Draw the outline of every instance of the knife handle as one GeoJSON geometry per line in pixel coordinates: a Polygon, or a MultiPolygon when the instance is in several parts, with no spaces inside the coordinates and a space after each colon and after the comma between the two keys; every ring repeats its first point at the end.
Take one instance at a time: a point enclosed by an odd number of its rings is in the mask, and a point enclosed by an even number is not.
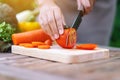
{"type": "Polygon", "coordinates": [[[83,11],[81,10],[80,9],[78,16],[77,17],[73,23],[72,27],[76,29],[77,30],[82,20],[83,15],[83,11]]]}

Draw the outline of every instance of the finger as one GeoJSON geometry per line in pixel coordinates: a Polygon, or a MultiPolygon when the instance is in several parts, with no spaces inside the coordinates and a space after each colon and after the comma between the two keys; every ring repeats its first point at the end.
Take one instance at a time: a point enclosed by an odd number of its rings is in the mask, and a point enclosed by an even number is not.
{"type": "Polygon", "coordinates": [[[91,10],[92,8],[89,0],[81,0],[81,3],[84,7],[85,12],[84,10],[85,14],[88,14],[91,10]]]}
{"type": "Polygon", "coordinates": [[[91,7],[90,2],[89,0],[81,0],[82,5],[85,7],[91,7]]]}
{"type": "Polygon", "coordinates": [[[63,26],[62,15],[61,11],[59,9],[55,9],[54,12],[55,19],[59,33],[59,34],[63,34],[63,26]]]}
{"type": "Polygon", "coordinates": [[[78,8],[78,10],[82,10],[83,12],[84,9],[82,3],[81,5],[81,0],[77,0],[78,8]]]}
{"type": "Polygon", "coordinates": [[[44,14],[44,16],[43,14],[41,18],[43,22],[43,27],[42,27],[47,34],[51,36],[50,37],[54,40],[54,36],[48,23],[47,17],[48,16],[44,14]]]}
{"type": "Polygon", "coordinates": [[[53,31],[54,37],[55,39],[59,38],[59,35],[58,30],[56,24],[54,15],[54,11],[52,10],[53,9],[49,10],[48,14],[47,14],[49,26],[50,26],[52,33],[53,31]]]}
{"type": "Polygon", "coordinates": [[[88,14],[91,10],[91,8],[85,8],[85,14],[88,14]]]}
{"type": "Polygon", "coordinates": [[[41,27],[44,28],[43,25],[44,27],[44,23],[41,16],[39,14],[38,21],[39,22],[41,27]]]}
{"type": "Polygon", "coordinates": [[[62,15],[62,21],[63,25],[67,25],[66,24],[63,14],[62,15]]]}

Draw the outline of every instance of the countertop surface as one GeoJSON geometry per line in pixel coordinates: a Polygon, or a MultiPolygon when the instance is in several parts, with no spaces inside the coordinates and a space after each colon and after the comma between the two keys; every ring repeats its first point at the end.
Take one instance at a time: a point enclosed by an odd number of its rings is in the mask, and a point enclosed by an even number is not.
{"type": "Polygon", "coordinates": [[[10,53],[0,53],[0,80],[35,80],[54,80],[58,79],[56,80],[120,80],[120,49],[114,48],[110,48],[109,46],[110,52],[110,57],[109,59],[105,59],[94,61],[87,62],[75,64],[67,64],[56,62],[49,61],[41,59],[35,58],[30,57],[21,55],[17,55],[10,53]]]}

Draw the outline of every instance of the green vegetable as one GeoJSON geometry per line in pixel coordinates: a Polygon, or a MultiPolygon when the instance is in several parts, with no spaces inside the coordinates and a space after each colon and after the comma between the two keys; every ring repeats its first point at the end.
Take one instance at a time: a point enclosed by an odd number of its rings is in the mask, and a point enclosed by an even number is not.
{"type": "Polygon", "coordinates": [[[15,30],[15,28],[11,28],[13,27],[11,25],[4,22],[0,24],[0,40],[4,41],[5,42],[11,42],[11,40],[12,42],[11,37],[15,30]]]}
{"type": "Polygon", "coordinates": [[[11,37],[14,32],[15,32],[15,28],[14,28],[9,24],[5,22],[1,22],[3,23],[0,23],[0,52],[8,52],[8,49],[9,51],[12,44],[12,38],[11,37]]]}

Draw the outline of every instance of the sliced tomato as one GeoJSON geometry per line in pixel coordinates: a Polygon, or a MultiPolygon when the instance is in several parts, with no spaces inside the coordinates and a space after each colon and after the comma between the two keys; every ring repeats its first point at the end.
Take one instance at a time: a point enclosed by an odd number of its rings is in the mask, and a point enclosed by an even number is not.
{"type": "Polygon", "coordinates": [[[68,28],[66,29],[65,29],[63,34],[61,35],[60,36],[58,39],[56,39],[57,44],[63,48],[65,48],[70,49],[74,47],[76,43],[76,30],[73,28],[68,28]]]}

